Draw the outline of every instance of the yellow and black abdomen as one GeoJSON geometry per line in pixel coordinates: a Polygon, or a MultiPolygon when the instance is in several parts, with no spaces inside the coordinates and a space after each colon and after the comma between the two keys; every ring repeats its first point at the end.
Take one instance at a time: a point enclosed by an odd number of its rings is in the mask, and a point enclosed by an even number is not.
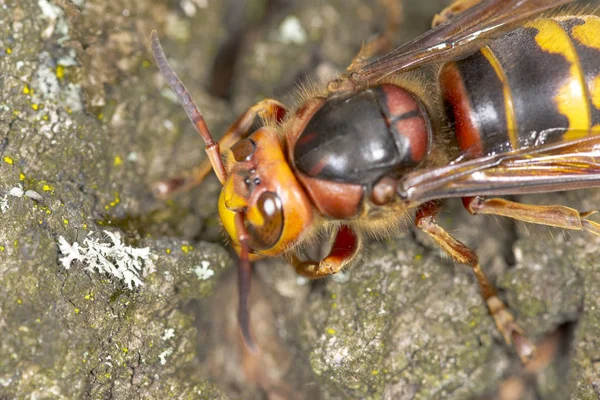
{"type": "Polygon", "coordinates": [[[449,119],[452,123],[459,146],[473,155],[505,152],[511,150],[558,141],[577,139],[592,134],[600,134],[600,16],[564,16],[560,17],[536,19],[501,36],[470,56],[443,66],[439,79],[449,119]]]}

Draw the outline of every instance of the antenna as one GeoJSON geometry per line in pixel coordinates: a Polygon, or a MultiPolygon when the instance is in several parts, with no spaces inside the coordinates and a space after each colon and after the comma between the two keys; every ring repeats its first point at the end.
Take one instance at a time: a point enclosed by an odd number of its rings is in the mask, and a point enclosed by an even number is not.
{"type": "Polygon", "coordinates": [[[206,143],[206,150],[212,166],[222,184],[226,181],[227,174],[221,158],[219,144],[215,142],[205,121],[198,107],[191,97],[188,91],[169,64],[166,57],[159,40],[157,30],[151,31],[151,44],[153,56],[160,71],[172,90],[176,95],[179,102],[182,106],[198,132],[206,143]]]}

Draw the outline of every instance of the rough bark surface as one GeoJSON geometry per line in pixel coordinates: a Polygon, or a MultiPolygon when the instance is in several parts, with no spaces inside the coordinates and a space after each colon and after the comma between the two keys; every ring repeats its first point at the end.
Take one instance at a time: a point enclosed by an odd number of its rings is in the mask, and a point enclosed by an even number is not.
{"type": "MultiPolygon", "coordinates": [[[[214,176],[190,193],[165,202],[152,197],[150,184],[203,160],[203,144],[155,68],[149,52],[149,31],[158,29],[168,57],[204,113],[216,137],[250,104],[267,96],[290,102],[295,85],[307,75],[326,80],[342,70],[366,39],[385,25],[385,0],[246,0],[0,0],[0,398],[95,399],[237,398],[248,399],[487,399],[506,385],[506,378],[520,375],[520,364],[512,350],[506,347],[487,312],[469,268],[448,262],[428,239],[411,233],[368,246],[362,264],[338,277],[311,283],[299,278],[281,259],[258,263],[252,289],[253,331],[262,350],[257,356],[243,351],[236,326],[235,256],[228,251],[215,213],[219,186],[214,176]],[[86,270],[83,262],[75,261],[67,271],[60,262],[59,237],[82,244],[88,236],[110,244],[106,231],[122,234],[124,245],[150,249],[153,266],[146,266],[141,276],[144,285],[130,289],[116,277],[86,270]]],[[[526,398],[585,400],[600,397],[600,238],[487,217],[472,217],[451,201],[439,222],[475,249],[523,328],[538,340],[567,322],[569,334],[559,360],[529,383],[526,398]]],[[[405,2],[405,18],[398,43],[424,31],[444,1],[405,2]]],[[[599,208],[600,190],[521,198],[530,203],[567,205],[583,210],[599,208]]]]}

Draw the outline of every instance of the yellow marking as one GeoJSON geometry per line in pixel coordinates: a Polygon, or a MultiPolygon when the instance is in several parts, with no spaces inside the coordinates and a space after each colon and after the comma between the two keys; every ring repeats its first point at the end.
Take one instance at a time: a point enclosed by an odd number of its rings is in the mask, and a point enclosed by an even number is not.
{"type": "Polygon", "coordinates": [[[507,78],[503,69],[498,60],[488,46],[486,46],[481,49],[482,54],[488,61],[496,73],[503,86],[503,91],[505,107],[505,112],[507,123],[507,130],[512,149],[519,149],[518,139],[517,125],[514,106],[512,93],[507,78]]]}
{"type": "Polygon", "coordinates": [[[600,109],[600,75],[599,75],[594,78],[594,79],[590,84],[590,94],[591,96],[592,102],[596,109],[600,109]]]}
{"type": "Polygon", "coordinates": [[[527,23],[526,27],[534,28],[538,30],[535,40],[539,47],[546,52],[563,56],[570,65],[570,76],[566,84],[560,89],[558,94],[554,99],[559,112],[569,120],[569,128],[564,137],[565,141],[585,137],[589,132],[591,121],[591,113],[588,98],[587,87],[578,55],[569,36],[557,22],[551,19],[538,19],[527,23]]]}
{"type": "Polygon", "coordinates": [[[571,32],[573,37],[580,43],[585,46],[600,50],[600,18],[593,16],[580,17],[586,22],[582,25],[578,25],[572,28],[571,32]]]}

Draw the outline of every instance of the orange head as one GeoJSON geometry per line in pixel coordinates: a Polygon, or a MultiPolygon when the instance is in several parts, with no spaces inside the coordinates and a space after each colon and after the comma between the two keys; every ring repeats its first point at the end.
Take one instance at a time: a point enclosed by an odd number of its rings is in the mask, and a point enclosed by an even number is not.
{"type": "Polygon", "coordinates": [[[236,227],[235,216],[237,212],[243,212],[245,229],[249,236],[250,258],[255,259],[261,256],[273,256],[281,254],[292,246],[311,225],[313,217],[313,211],[311,203],[289,165],[277,133],[272,128],[264,127],[233,145],[226,155],[227,178],[219,198],[218,208],[221,219],[226,230],[232,239],[234,248],[240,253],[240,233],[236,227]]]}

